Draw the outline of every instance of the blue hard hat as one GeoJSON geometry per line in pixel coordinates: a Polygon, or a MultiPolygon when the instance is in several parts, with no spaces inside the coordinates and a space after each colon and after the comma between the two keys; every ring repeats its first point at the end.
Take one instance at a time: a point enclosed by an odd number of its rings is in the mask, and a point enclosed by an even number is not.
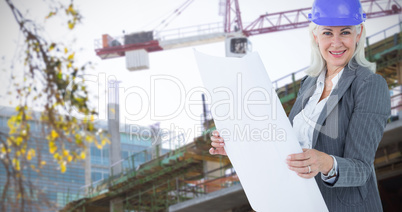
{"type": "Polygon", "coordinates": [[[359,0],[315,0],[313,4],[311,12],[308,16],[309,20],[319,25],[328,26],[346,26],[357,25],[361,23],[366,20],[366,15],[363,11],[361,4],[359,0]]]}

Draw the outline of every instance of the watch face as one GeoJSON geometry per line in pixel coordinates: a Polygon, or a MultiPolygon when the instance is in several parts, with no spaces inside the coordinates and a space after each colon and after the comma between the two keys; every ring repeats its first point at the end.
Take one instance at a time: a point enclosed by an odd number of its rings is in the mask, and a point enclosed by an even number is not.
{"type": "Polygon", "coordinates": [[[333,167],[328,174],[328,176],[333,176],[335,174],[335,170],[333,167]]]}

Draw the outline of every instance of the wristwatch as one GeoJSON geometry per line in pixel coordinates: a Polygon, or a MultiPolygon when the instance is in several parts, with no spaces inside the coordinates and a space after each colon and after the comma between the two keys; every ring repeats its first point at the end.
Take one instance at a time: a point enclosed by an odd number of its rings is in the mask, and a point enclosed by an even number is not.
{"type": "Polygon", "coordinates": [[[333,157],[334,161],[333,167],[332,168],[328,173],[326,177],[329,179],[335,177],[337,173],[336,170],[335,163],[335,159],[331,154],[331,157],[333,157]]]}
{"type": "Polygon", "coordinates": [[[333,168],[329,171],[328,176],[327,174],[328,179],[332,178],[336,176],[336,171],[334,165],[333,168]]]}

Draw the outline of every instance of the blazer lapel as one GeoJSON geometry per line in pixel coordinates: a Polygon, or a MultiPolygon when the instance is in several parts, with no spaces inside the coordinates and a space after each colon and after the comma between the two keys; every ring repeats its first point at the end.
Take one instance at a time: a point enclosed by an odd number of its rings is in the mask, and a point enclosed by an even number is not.
{"type": "Polygon", "coordinates": [[[290,114],[289,115],[289,119],[292,125],[293,125],[293,120],[296,115],[304,108],[307,103],[309,99],[313,94],[316,88],[316,82],[318,78],[319,77],[308,77],[304,83],[301,89],[300,95],[297,99],[297,100],[293,106],[290,114]]]}
{"type": "Polygon", "coordinates": [[[318,136],[319,133],[322,127],[324,122],[333,109],[335,108],[340,100],[352,83],[356,76],[354,70],[351,70],[346,66],[342,75],[336,86],[329,97],[317,121],[313,135],[313,143],[312,147],[314,148],[317,142],[318,136]]]}

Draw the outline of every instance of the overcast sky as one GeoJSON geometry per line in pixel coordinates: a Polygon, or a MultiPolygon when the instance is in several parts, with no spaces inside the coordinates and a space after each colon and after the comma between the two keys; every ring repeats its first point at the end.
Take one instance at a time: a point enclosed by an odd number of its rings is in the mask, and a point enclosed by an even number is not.
{"type": "MultiPolygon", "coordinates": [[[[150,70],[131,72],[125,68],[125,58],[102,60],[95,55],[94,46],[94,40],[99,38],[106,33],[115,36],[122,35],[123,30],[127,33],[151,30],[176,8],[186,0],[116,0],[112,1],[106,0],[91,1],[87,0],[75,1],[76,6],[84,18],[74,31],[63,30],[67,25],[60,19],[52,19],[43,24],[47,37],[54,41],[69,42],[77,52],[76,57],[79,62],[91,61],[95,63],[94,69],[86,72],[89,86],[94,94],[91,103],[102,112],[105,108],[103,100],[105,96],[100,92],[106,88],[106,79],[114,78],[121,81],[120,103],[123,122],[147,125],[159,122],[163,128],[174,129],[171,125],[185,130],[188,136],[187,141],[191,141],[193,135],[197,134],[195,126],[200,124],[201,105],[181,109],[181,105],[187,105],[188,101],[201,99],[200,93],[194,93],[189,97],[189,91],[196,87],[202,86],[193,54],[193,49],[209,54],[219,56],[225,56],[224,42],[158,52],[149,54],[150,64],[150,70]],[[143,89],[143,94],[148,96],[148,100],[144,100],[140,93],[143,89]]],[[[260,55],[272,81],[305,67],[309,65],[310,55],[307,27],[300,29],[271,33],[250,37],[253,47],[253,51],[257,51],[260,55]]],[[[17,75],[22,70],[18,52],[21,41],[17,26],[9,10],[4,1],[0,1],[0,25],[1,31],[0,48],[1,68],[0,77],[1,83],[0,91],[1,105],[16,105],[18,101],[7,96],[6,93],[9,89],[10,65],[16,67],[12,72],[17,75]]],[[[168,29],[179,28],[223,21],[223,17],[218,15],[219,11],[219,0],[195,0],[184,12],[165,28],[168,29]]],[[[261,14],[311,7],[313,0],[264,1],[260,0],[239,0],[242,19],[245,24],[255,20],[261,14]]],[[[16,2],[30,18],[42,22],[49,11],[42,0],[16,0],[16,2]]],[[[368,36],[399,22],[399,17],[395,15],[389,17],[366,20],[368,36]]]]}

